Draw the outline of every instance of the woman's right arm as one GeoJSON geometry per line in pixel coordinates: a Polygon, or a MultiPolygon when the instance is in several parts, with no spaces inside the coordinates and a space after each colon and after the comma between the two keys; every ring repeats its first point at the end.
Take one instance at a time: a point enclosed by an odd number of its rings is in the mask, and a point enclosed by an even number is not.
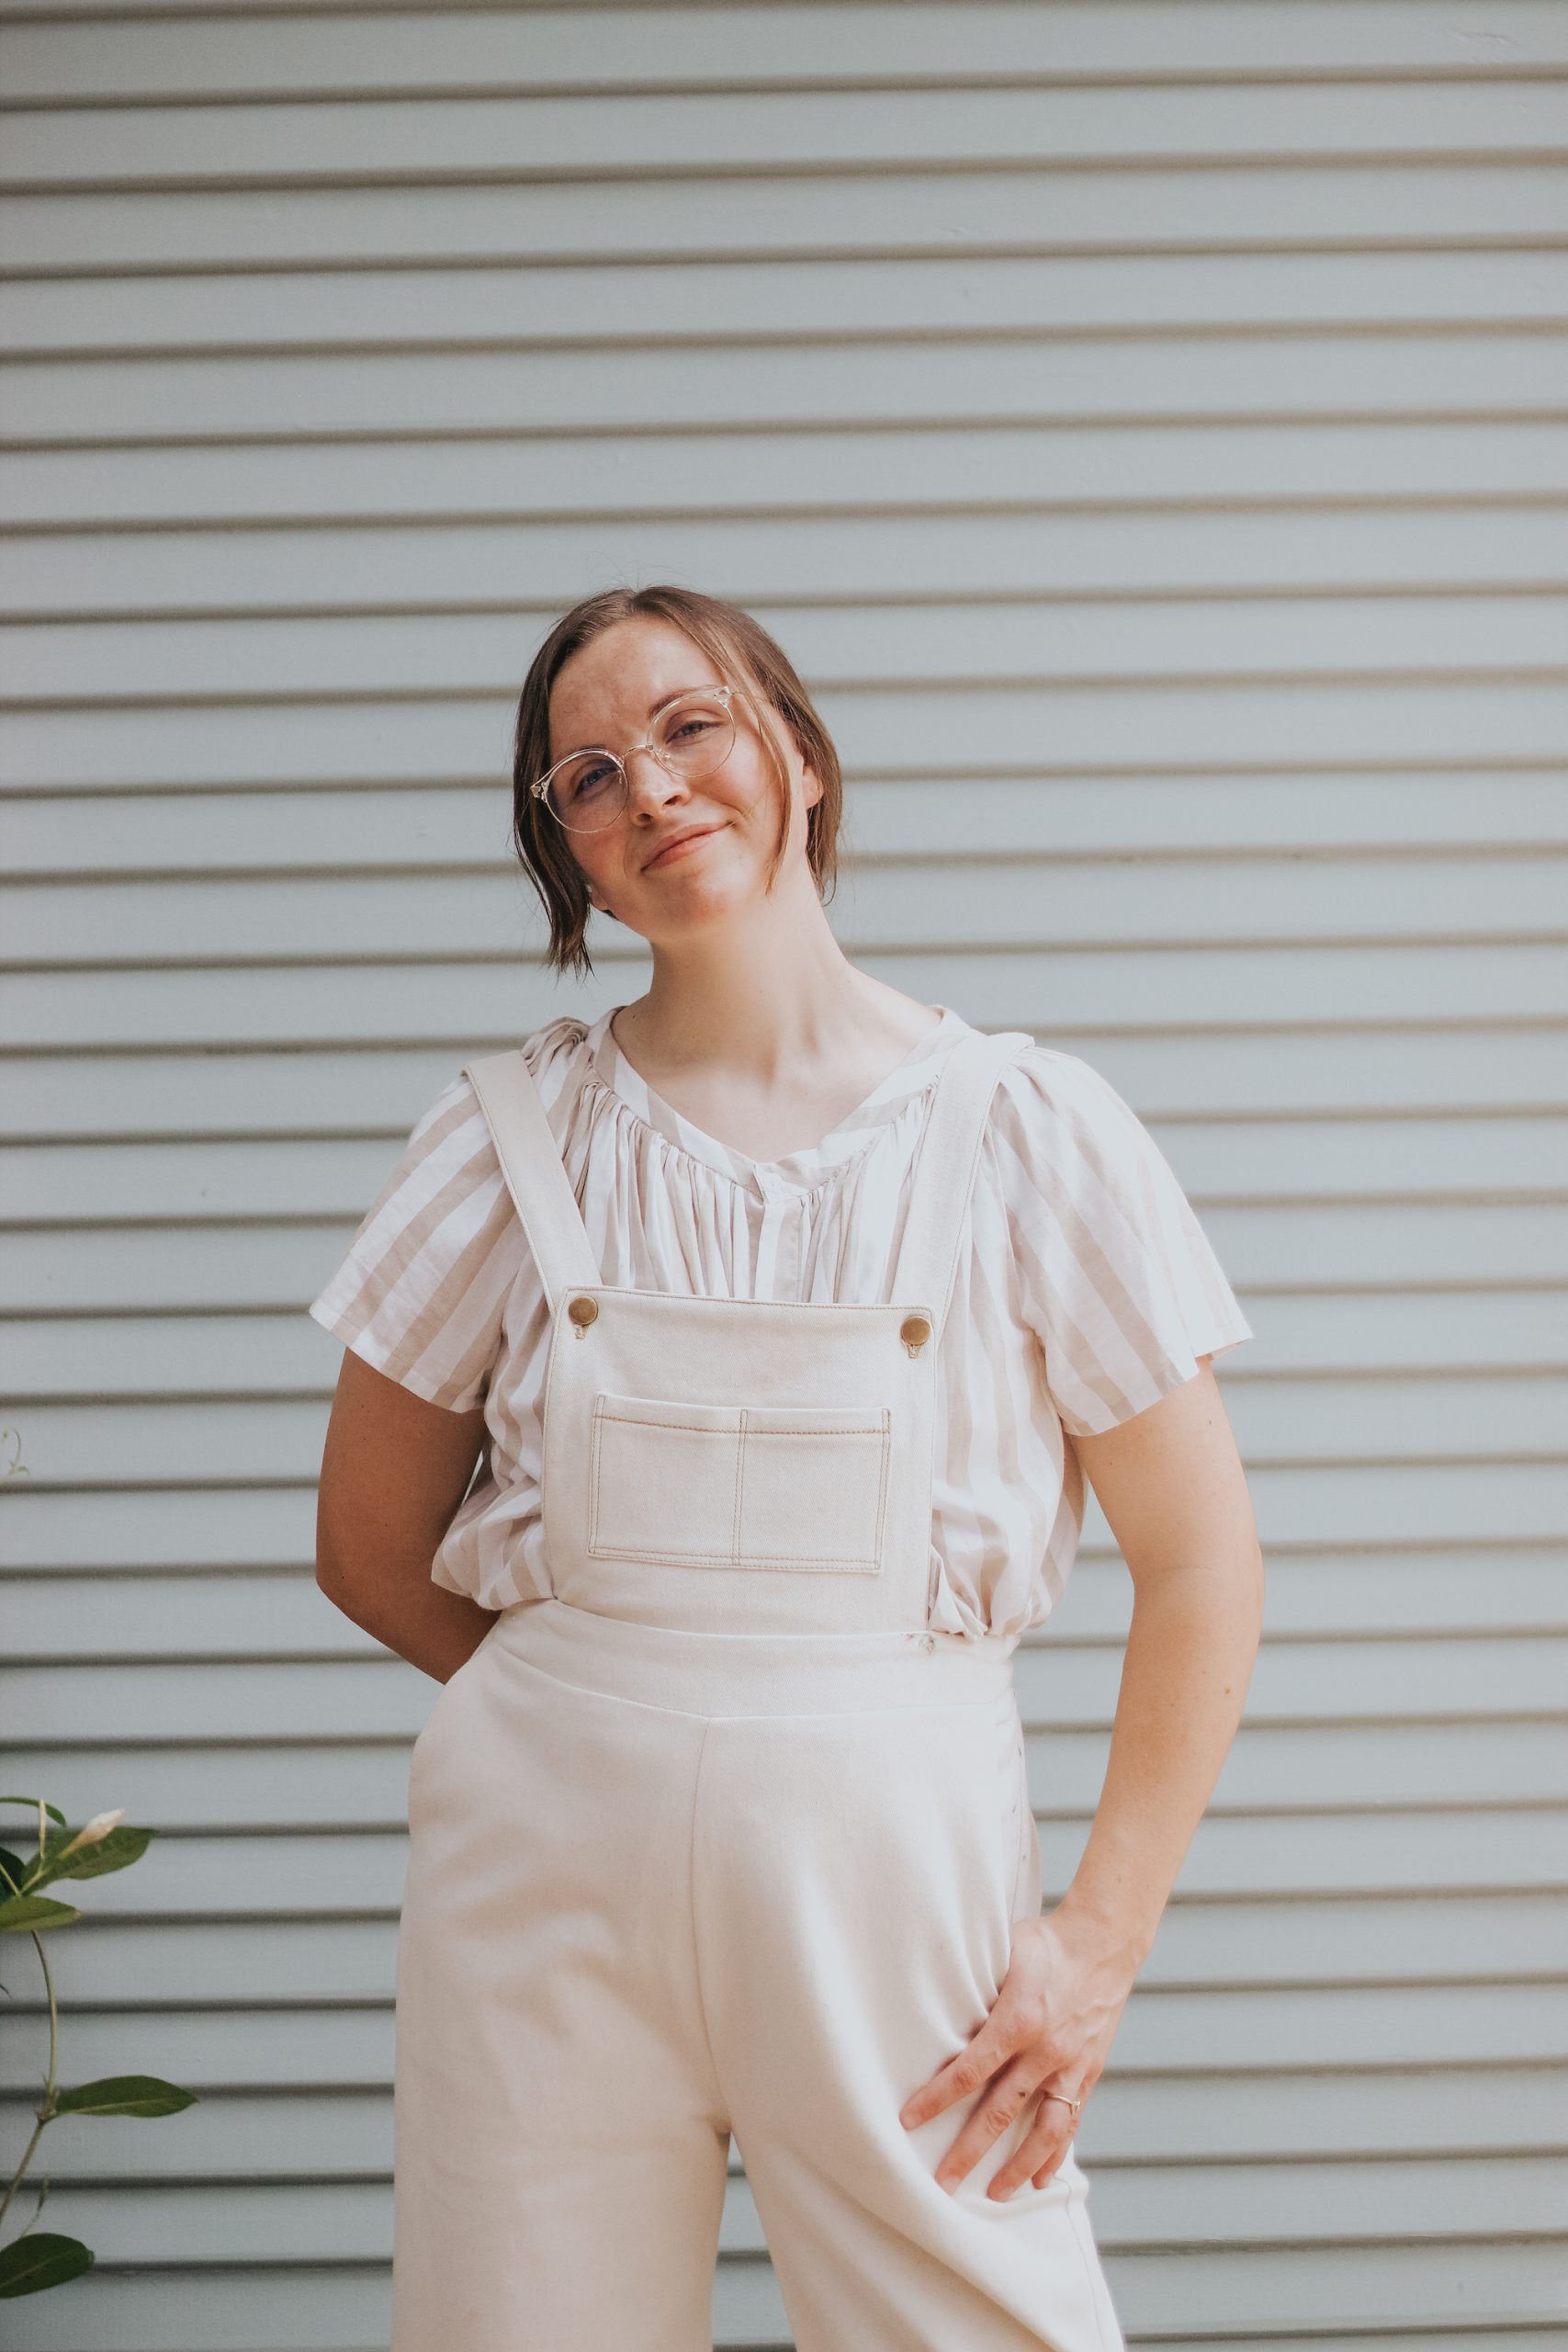
{"type": "Polygon", "coordinates": [[[499,1613],[432,1582],[429,1570],[436,1550],[467,1491],[488,1436],[483,1407],[457,1413],[426,1401],[344,1349],[327,1431],[318,1493],[316,1569],[318,1586],[336,1606],[378,1640],[444,1683],[472,1654],[499,1613]]]}

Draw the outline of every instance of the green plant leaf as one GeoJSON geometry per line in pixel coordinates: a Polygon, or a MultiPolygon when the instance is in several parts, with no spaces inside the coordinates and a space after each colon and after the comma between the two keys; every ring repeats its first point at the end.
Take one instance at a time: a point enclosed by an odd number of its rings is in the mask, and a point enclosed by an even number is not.
{"type": "Polygon", "coordinates": [[[0,1804],[14,1804],[26,1806],[35,1811],[41,1805],[44,1811],[59,1825],[65,1826],[66,1816],[60,1809],[37,1797],[16,1795],[0,1795],[0,1804]]]}
{"type": "Polygon", "coordinates": [[[19,1883],[26,1867],[21,1858],[7,1848],[0,1847],[0,1872],[12,1888],[19,1883]]]}
{"type": "Polygon", "coordinates": [[[36,2233],[24,2234],[0,2249],[0,2298],[20,2297],[51,2288],[79,2276],[92,2266],[95,2257],[91,2250],[77,2240],[57,2233],[36,2233]]]}
{"type": "Polygon", "coordinates": [[[76,1833],[69,1829],[61,1838],[49,1839],[30,1881],[34,1890],[59,1878],[84,1879],[123,1869],[141,1857],[154,1831],[123,1826],[111,1830],[100,1839],[71,1855],[62,1851],[76,1833]]]}
{"type": "Polygon", "coordinates": [[[28,1894],[9,1896],[0,1901],[0,1933],[39,1930],[73,1923],[82,1916],[77,1909],[53,1900],[28,1894]]]}
{"type": "Polygon", "coordinates": [[[56,2094],[55,2113],[116,2114],[156,2117],[175,2113],[196,2102],[195,2095],[155,2076],[127,2075],[99,2079],[56,2094]]]}

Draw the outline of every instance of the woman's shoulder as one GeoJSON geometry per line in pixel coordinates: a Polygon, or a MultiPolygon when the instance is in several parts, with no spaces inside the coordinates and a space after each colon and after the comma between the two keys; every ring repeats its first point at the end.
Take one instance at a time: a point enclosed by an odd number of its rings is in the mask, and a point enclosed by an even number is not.
{"type": "MultiPolygon", "coordinates": [[[[502,1343],[505,1308],[526,1252],[489,1125],[466,1067],[449,1075],[419,1115],[337,1268],[309,1307],[310,1315],[367,1361],[423,1397],[454,1409],[468,1409],[484,1396],[502,1343]]],[[[519,1043],[547,1104],[569,1082],[586,1024],[563,1016],[533,1030],[519,1043]]]]}
{"type": "MultiPolygon", "coordinates": [[[[457,1232],[469,1203],[499,1201],[502,1190],[499,1159],[491,1129],[466,1065],[447,1077],[416,1120],[367,1216],[389,1234],[417,1223],[425,1235],[436,1210],[450,1232],[457,1232]]],[[[518,1043],[547,1110],[580,1076],[587,1023],[563,1015],[528,1033],[518,1043]]]]}
{"type": "Polygon", "coordinates": [[[1095,1064],[1066,1049],[1034,1043],[1005,1067],[992,1108],[991,1136],[1008,1208],[1032,1227],[1043,1204],[1049,1211],[1052,1232],[1079,1249],[1092,1231],[1101,1254],[1137,1252],[1148,1248],[1157,1232],[1188,1247],[1197,1240],[1195,1216],[1176,1170],[1165,1149],[1129,1100],[1095,1064]]]}
{"type": "Polygon", "coordinates": [[[1034,1045],[1006,1067],[996,1108],[997,1155],[1025,1295],[1025,1311],[1044,1348],[1047,1384],[1066,1428],[1075,1435],[1100,1432],[1140,1411],[1196,1372],[1200,1358],[1222,1355],[1253,1335],[1209,1238],[1170,1161],[1126,1098],[1092,1063],[1064,1049],[1034,1045]]]}
{"type": "MultiPolygon", "coordinates": [[[[522,1035],[513,1050],[520,1050],[539,1094],[547,1108],[564,1090],[576,1084],[591,1065],[587,1041],[590,1024],[579,1016],[561,1015],[522,1035]]],[[[414,1137],[437,1119],[456,1113],[484,1124],[476,1090],[466,1065],[449,1078],[413,1131],[414,1137]]],[[[470,1062],[487,1057],[489,1048],[468,1057],[470,1062]]]]}
{"type": "Polygon", "coordinates": [[[1083,1159],[1105,1170],[1118,1163],[1136,1165],[1154,1148],[1152,1137],[1130,1102],[1093,1063],[1066,1049],[1032,1042],[1003,1067],[993,1105],[993,1120],[1023,1157],[1063,1170],[1083,1159]]]}

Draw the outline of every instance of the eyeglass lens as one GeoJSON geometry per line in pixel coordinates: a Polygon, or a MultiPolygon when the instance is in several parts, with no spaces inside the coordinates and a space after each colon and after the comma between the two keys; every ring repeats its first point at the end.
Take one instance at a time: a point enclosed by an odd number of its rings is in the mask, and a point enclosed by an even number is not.
{"type": "MultiPolygon", "coordinates": [[[[732,747],[735,725],[725,699],[695,693],[669,707],[659,718],[649,738],[652,752],[668,771],[684,780],[695,779],[716,769],[732,747]]],[[[547,795],[553,812],[564,825],[575,830],[596,830],[615,821],[627,801],[627,777],[621,761],[604,750],[589,750],[564,763],[551,776],[547,795]]]]}

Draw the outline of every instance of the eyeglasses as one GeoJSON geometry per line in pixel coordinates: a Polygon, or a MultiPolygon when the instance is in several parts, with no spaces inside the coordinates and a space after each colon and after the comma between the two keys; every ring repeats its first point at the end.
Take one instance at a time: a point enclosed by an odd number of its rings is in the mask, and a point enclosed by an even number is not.
{"type": "Polygon", "coordinates": [[[731,697],[743,691],[727,683],[682,691],[658,707],[646,740],[619,756],[605,747],[584,747],[564,757],[530,786],[532,797],[543,800],[562,826],[572,831],[590,832],[606,829],[620,818],[630,799],[627,763],[637,751],[648,750],[670,775],[683,783],[696,780],[718,769],[733,748],[736,728],[731,697]]]}

